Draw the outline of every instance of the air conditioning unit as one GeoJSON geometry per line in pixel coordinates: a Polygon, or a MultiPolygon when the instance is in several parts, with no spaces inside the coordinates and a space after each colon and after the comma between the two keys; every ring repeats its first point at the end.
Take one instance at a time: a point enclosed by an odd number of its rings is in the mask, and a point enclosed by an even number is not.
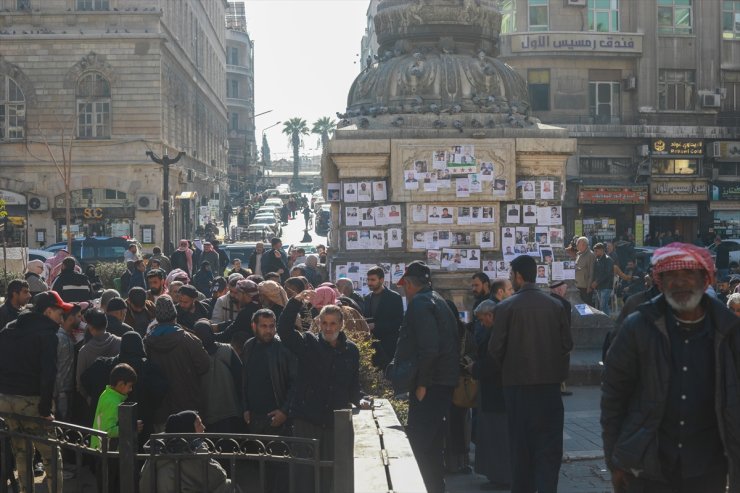
{"type": "Polygon", "coordinates": [[[569,6],[586,6],[587,2],[587,0],[566,0],[566,5],[569,6]]]}
{"type": "Polygon", "coordinates": [[[641,145],[637,147],[638,156],[645,157],[649,156],[650,152],[649,151],[649,145],[645,144],[646,145],[641,145]]]}
{"type": "Polygon", "coordinates": [[[40,196],[30,196],[28,200],[28,210],[35,212],[39,212],[48,211],[49,207],[48,198],[40,196]]]}
{"type": "Polygon", "coordinates": [[[138,210],[150,211],[154,211],[158,210],[158,199],[157,194],[153,193],[142,193],[137,195],[136,200],[136,206],[138,210]]]}
{"type": "Polygon", "coordinates": [[[706,108],[720,108],[720,95],[711,93],[707,94],[706,93],[701,95],[702,106],[706,108]]]}
{"type": "Polygon", "coordinates": [[[629,91],[636,90],[637,88],[637,81],[635,76],[631,76],[624,79],[623,83],[624,87],[624,90],[629,91]]]}

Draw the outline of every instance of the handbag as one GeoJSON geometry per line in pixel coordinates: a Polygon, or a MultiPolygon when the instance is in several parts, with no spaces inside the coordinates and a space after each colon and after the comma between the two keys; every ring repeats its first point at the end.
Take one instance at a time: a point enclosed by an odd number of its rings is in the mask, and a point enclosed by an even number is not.
{"type": "MultiPolygon", "coordinates": [[[[459,376],[458,383],[453,392],[452,402],[456,406],[462,408],[472,408],[477,407],[478,383],[472,376],[466,373],[464,373],[459,376]]],[[[467,332],[464,332],[460,348],[460,357],[462,361],[464,355],[467,332]]]]}

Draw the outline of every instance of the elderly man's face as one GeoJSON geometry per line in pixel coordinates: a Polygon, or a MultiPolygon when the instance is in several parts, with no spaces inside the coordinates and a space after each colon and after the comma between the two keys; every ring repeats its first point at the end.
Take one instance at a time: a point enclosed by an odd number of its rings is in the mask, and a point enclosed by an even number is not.
{"type": "Polygon", "coordinates": [[[493,312],[485,312],[477,315],[476,317],[484,327],[489,328],[493,327],[493,312]]]}
{"type": "Polygon", "coordinates": [[[732,303],[729,308],[737,317],[740,317],[740,303],[732,303]]]}
{"type": "Polygon", "coordinates": [[[669,271],[661,273],[661,289],[664,294],[669,305],[675,310],[679,312],[691,311],[697,307],[700,302],[707,285],[707,278],[705,272],[697,269],[683,269],[681,270],[669,271]]]}
{"type": "Polygon", "coordinates": [[[325,341],[331,344],[336,341],[342,328],[343,324],[341,317],[336,314],[325,314],[320,317],[320,327],[322,336],[325,341]]]}
{"type": "Polygon", "coordinates": [[[585,252],[588,247],[588,243],[584,240],[582,240],[577,242],[576,247],[578,252],[581,253],[585,252]]]}

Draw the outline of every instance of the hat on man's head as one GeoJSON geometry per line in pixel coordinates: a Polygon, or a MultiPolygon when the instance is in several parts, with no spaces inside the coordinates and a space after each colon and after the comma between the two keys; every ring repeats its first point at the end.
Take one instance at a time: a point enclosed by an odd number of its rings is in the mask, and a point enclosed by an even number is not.
{"type": "Polygon", "coordinates": [[[550,289],[554,289],[566,284],[567,283],[563,280],[558,280],[550,283],[549,286],[550,289]]]}
{"type": "Polygon", "coordinates": [[[402,286],[406,284],[405,278],[408,276],[416,277],[427,282],[431,282],[431,273],[430,269],[427,264],[422,261],[417,260],[412,262],[407,265],[403,275],[396,284],[402,286]]]}
{"type": "Polygon", "coordinates": [[[259,290],[258,285],[254,282],[250,280],[243,279],[237,282],[236,289],[240,292],[253,296],[258,294],[259,290]]]}
{"type": "Polygon", "coordinates": [[[37,294],[34,300],[34,311],[38,313],[43,313],[47,308],[54,307],[59,308],[67,312],[71,311],[74,306],[73,304],[64,302],[56,291],[48,291],[37,294]]]}
{"type": "Polygon", "coordinates": [[[198,291],[195,287],[186,284],[181,287],[179,291],[179,293],[182,297],[182,295],[187,296],[191,298],[196,299],[198,298],[198,291]]]}
{"type": "Polygon", "coordinates": [[[225,278],[221,277],[217,277],[212,280],[210,284],[211,288],[211,293],[215,293],[220,291],[227,287],[227,282],[225,278]]]}
{"type": "Polygon", "coordinates": [[[158,297],[155,303],[155,319],[160,323],[173,322],[177,317],[177,311],[172,298],[168,295],[163,295],[158,297]]]}
{"type": "Polygon", "coordinates": [[[150,269],[146,274],[147,279],[148,278],[153,277],[159,277],[160,279],[164,279],[165,275],[164,270],[157,268],[152,268],[154,269],[150,269]]]}
{"type": "Polygon", "coordinates": [[[123,298],[117,297],[110,300],[107,305],[106,311],[109,312],[127,309],[127,305],[123,298]]]}
{"type": "Polygon", "coordinates": [[[232,287],[236,287],[237,282],[244,279],[243,275],[239,273],[233,273],[228,276],[228,284],[232,287]]]}
{"type": "Polygon", "coordinates": [[[683,270],[702,270],[706,272],[709,284],[713,284],[716,270],[715,264],[708,250],[705,248],[686,243],[674,242],[655,250],[652,257],[653,273],[658,277],[654,279],[660,288],[662,282],[660,274],[670,271],[683,270]]]}

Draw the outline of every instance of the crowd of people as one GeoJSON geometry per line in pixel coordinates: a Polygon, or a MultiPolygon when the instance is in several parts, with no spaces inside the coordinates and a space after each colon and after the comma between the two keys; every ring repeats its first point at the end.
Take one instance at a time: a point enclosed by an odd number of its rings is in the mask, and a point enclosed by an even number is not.
{"type": "MultiPolygon", "coordinates": [[[[370,294],[361,297],[349,279],[328,279],[324,254],[286,253],[279,238],[260,244],[245,264],[235,261],[228,272],[217,241],[205,242],[200,249],[184,239],[169,258],[158,249],[145,261],[132,248],[129,275],[120,290],[95,288],[95,269],[80,273],[74,258],[63,251],[44,264],[30,262],[25,278],[9,282],[0,318],[0,412],[74,423],[106,432],[115,450],[119,432],[117,408],[121,402],[135,402],[141,445],[153,433],[247,433],[319,438],[322,461],[333,459],[333,410],[372,405],[360,385],[360,355],[354,339],[371,336],[375,371],[383,371],[398,394],[408,394],[409,410],[406,432],[428,492],[445,492],[444,474],[477,472],[488,478],[482,489],[521,492],[556,492],[563,448],[563,383],[568,377],[571,336],[571,309],[565,281],[552,282],[549,293],[536,286],[537,264],[530,256],[519,256],[510,263],[510,279],[492,279],[484,272],[475,272],[470,282],[472,321],[464,324],[457,305],[433,289],[430,268],[422,261],[409,262],[399,282],[407,301],[389,286],[383,267],[372,267],[365,275],[370,294]],[[472,441],[476,445],[473,466],[469,460],[472,441]]],[[[701,491],[721,491],[740,465],[740,406],[736,406],[740,319],[740,299],[740,277],[715,285],[716,265],[706,249],[676,242],[655,251],[650,272],[639,272],[632,258],[620,263],[615,249],[577,237],[573,244],[578,295],[591,303],[593,292],[601,303],[617,278],[625,301],[606,347],[602,408],[605,456],[618,491],[688,491],[681,484],[706,485],[701,491]]],[[[0,480],[24,479],[62,462],[61,451],[37,442],[33,471],[28,469],[30,449],[26,440],[12,439],[12,456],[2,456],[0,480]]],[[[192,467],[182,478],[192,489],[225,492],[237,488],[219,462],[210,459],[207,472],[192,467]]],[[[146,465],[142,468],[142,492],[152,484],[171,491],[176,464],[146,465]]],[[[287,489],[285,469],[273,464],[265,470],[269,491],[287,489]]],[[[298,466],[296,483],[301,491],[313,491],[313,469],[298,466]]],[[[44,435],[41,425],[7,419],[8,429],[44,435]]],[[[319,491],[331,491],[331,475],[321,475],[319,491]]],[[[115,466],[108,471],[111,491],[117,490],[115,466]]],[[[58,484],[74,471],[57,467],[58,484]]],[[[102,446],[96,437],[89,446],[102,446]]]]}

